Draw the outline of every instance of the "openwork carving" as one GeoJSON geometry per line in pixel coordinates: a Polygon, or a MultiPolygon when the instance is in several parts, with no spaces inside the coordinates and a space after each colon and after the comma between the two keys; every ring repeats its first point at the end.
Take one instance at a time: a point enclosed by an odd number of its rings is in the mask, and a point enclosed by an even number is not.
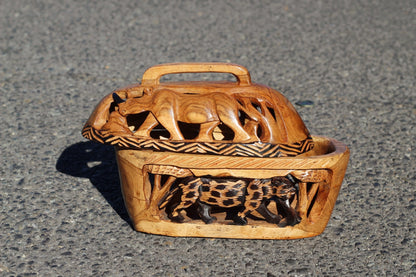
{"type": "Polygon", "coordinates": [[[298,113],[284,96],[271,88],[252,82],[248,70],[239,65],[219,63],[185,63],[154,66],[145,72],[141,83],[117,90],[106,96],[98,105],[84,126],[82,133],[88,139],[115,146],[124,200],[135,230],[171,236],[189,236],[235,238],[272,239],[300,238],[317,235],[323,231],[330,217],[348,163],[349,149],[337,140],[310,135],[298,113]],[[165,74],[208,72],[232,73],[236,78],[236,82],[172,82],[160,83],[160,78],[165,74]]]}
{"type": "Polygon", "coordinates": [[[283,226],[296,224],[298,219],[295,211],[290,206],[288,201],[295,195],[296,189],[289,179],[282,177],[278,177],[267,179],[257,179],[249,180],[229,178],[219,178],[215,179],[208,177],[189,177],[182,181],[168,196],[158,207],[163,208],[179,193],[179,201],[175,201],[168,207],[168,217],[177,222],[183,222],[184,218],[179,212],[196,203],[198,213],[202,220],[207,224],[213,222],[217,219],[211,215],[212,206],[225,208],[238,207],[244,208],[233,218],[235,224],[243,225],[247,224],[246,216],[256,211],[262,215],[267,222],[276,224],[280,223],[282,216],[271,212],[267,207],[270,201],[274,199],[288,221],[283,226]]]}
{"type": "Polygon", "coordinates": [[[196,176],[192,173],[192,169],[185,169],[169,166],[153,166],[145,166],[145,181],[150,188],[146,197],[146,201],[150,210],[163,220],[169,220],[180,223],[195,220],[201,220],[208,225],[215,222],[223,224],[230,224],[230,220],[238,225],[255,224],[260,220],[283,227],[289,225],[293,226],[304,220],[308,221],[319,216],[323,208],[322,204],[326,202],[329,190],[328,186],[331,180],[331,173],[326,170],[294,170],[285,176],[277,176],[270,178],[252,178],[196,176]],[[222,219],[218,222],[217,217],[212,215],[212,210],[216,214],[222,219]]]}
{"type": "MultiPolygon", "coordinates": [[[[268,143],[257,142],[244,144],[217,142],[178,142],[166,140],[147,139],[143,139],[133,136],[108,134],[104,135],[99,131],[91,127],[85,127],[83,133],[84,137],[98,142],[126,148],[147,150],[166,151],[182,153],[207,154],[229,156],[256,157],[292,157],[306,152],[312,149],[314,145],[312,138],[308,138],[302,141],[291,144],[281,144],[275,145],[268,143]]],[[[160,133],[164,131],[159,129],[160,133]]]]}
{"type": "Polygon", "coordinates": [[[154,91],[150,90],[137,97],[121,99],[116,92],[112,94],[113,100],[107,122],[102,126],[101,130],[97,130],[91,126],[85,125],[83,132],[83,136],[90,139],[109,144],[140,149],[151,149],[187,153],[211,154],[233,156],[278,157],[295,156],[313,149],[313,142],[308,133],[303,140],[290,143],[277,143],[282,140],[276,133],[279,117],[277,117],[278,111],[272,108],[272,104],[270,100],[237,94],[232,96],[219,92],[204,94],[183,94],[165,89],[154,91]]]}

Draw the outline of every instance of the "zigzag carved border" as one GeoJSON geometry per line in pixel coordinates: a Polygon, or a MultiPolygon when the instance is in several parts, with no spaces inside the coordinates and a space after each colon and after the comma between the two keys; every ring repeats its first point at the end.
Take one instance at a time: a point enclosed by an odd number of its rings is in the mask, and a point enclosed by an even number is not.
{"type": "Polygon", "coordinates": [[[150,139],[142,139],[131,136],[103,135],[97,130],[90,126],[85,126],[81,134],[87,139],[106,144],[128,148],[139,149],[145,149],[161,151],[168,151],[180,153],[209,154],[215,155],[253,157],[266,157],[270,158],[279,157],[293,157],[313,149],[314,145],[312,138],[308,138],[300,142],[292,144],[283,144],[277,145],[259,142],[243,144],[233,143],[209,142],[179,142],[150,139]]]}

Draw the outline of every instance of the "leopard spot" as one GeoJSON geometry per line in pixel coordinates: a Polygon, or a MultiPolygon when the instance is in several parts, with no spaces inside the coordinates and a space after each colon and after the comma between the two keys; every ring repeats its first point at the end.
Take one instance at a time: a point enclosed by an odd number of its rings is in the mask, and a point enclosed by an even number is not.
{"type": "Polygon", "coordinates": [[[216,198],[215,198],[209,197],[211,198],[208,198],[206,202],[211,203],[217,203],[218,202],[216,198]]]}
{"type": "Polygon", "coordinates": [[[254,190],[258,190],[259,189],[258,185],[254,184],[251,184],[250,187],[250,189],[254,190]]]}
{"type": "Polygon", "coordinates": [[[229,206],[234,205],[234,200],[232,199],[226,199],[228,200],[224,200],[223,203],[224,206],[229,206]]]}
{"type": "Polygon", "coordinates": [[[257,206],[257,202],[250,202],[250,206],[254,208],[257,206]]]}
{"type": "Polygon", "coordinates": [[[234,190],[229,190],[231,191],[227,191],[225,194],[226,197],[233,197],[237,195],[238,191],[234,190]]]}
{"type": "Polygon", "coordinates": [[[195,192],[193,191],[188,192],[185,196],[187,198],[193,198],[195,196],[195,192]]]}
{"type": "Polygon", "coordinates": [[[254,192],[251,199],[254,200],[258,200],[261,196],[260,192],[256,191],[257,192],[254,192]]]}
{"type": "Polygon", "coordinates": [[[211,195],[214,197],[220,197],[221,195],[219,191],[211,191],[211,195]]]}
{"type": "Polygon", "coordinates": [[[201,186],[201,191],[206,192],[208,192],[210,189],[210,187],[206,185],[202,185],[204,186],[201,186]]]}
{"type": "Polygon", "coordinates": [[[214,188],[216,189],[219,190],[223,190],[227,187],[224,185],[218,185],[214,188]]]}

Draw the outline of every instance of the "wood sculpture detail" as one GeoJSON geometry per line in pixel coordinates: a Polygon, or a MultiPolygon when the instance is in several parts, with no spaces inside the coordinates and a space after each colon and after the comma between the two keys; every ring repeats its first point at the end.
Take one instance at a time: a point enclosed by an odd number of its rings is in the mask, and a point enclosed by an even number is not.
{"type": "Polygon", "coordinates": [[[236,224],[243,225],[247,224],[246,216],[250,215],[253,211],[256,211],[265,218],[266,222],[277,224],[281,227],[288,225],[294,225],[300,222],[297,212],[290,206],[289,202],[295,195],[297,190],[293,181],[286,177],[276,177],[265,179],[236,179],[230,178],[188,177],[177,186],[159,206],[160,210],[165,207],[178,192],[180,196],[180,201],[172,203],[168,210],[168,217],[177,222],[183,222],[184,218],[180,213],[180,211],[187,208],[196,203],[198,207],[198,212],[202,220],[207,224],[213,222],[217,219],[211,215],[211,210],[212,206],[217,206],[226,208],[235,207],[241,207],[244,209],[235,216],[234,221],[236,224]],[[274,214],[266,207],[271,200],[275,201],[281,214],[274,214]],[[279,225],[283,217],[287,220],[279,225]]]}
{"type": "MultiPolygon", "coordinates": [[[[240,122],[238,112],[240,110],[246,111],[244,107],[239,106],[237,101],[232,97],[226,94],[217,92],[202,95],[178,93],[168,89],[156,90],[150,94],[145,93],[140,97],[127,99],[118,104],[119,112],[122,116],[126,116],[130,114],[138,114],[149,110],[152,116],[148,116],[146,120],[134,135],[148,137],[153,128],[160,124],[169,132],[171,140],[183,140],[185,139],[178,125],[179,122],[194,124],[200,124],[200,129],[198,137],[194,139],[201,141],[214,141],[213,133],[214,129],[222,122],[234,132],[234,141],[248,142],[254,140],[243,128],[240,122]]],[[[249,118],[253,121],[257,118],[249,118]]],[[[117,98],[116,93],[113,97],[117,98]]]]}
{"type": "Polygon", "coordinates": [[[283,134],[276,135],[276,128],[271,128],[278,123],[278,113],[266,99],[254,98],[252,96],[230,95],[220,92],[205,94],[185,94],[166,89],[156,90],[146,90],[139,96],[123,99],[116,93],[112,94],[113,101],[110,106],[114,109],[109,113],[107,122],[98,130],[86,124],[83,131],[84,137],[103,143],[140,149],[149,149],[164,150],[176,152],[211,154],[233,156],[277,157],[296,156],[312,149],[314,145],[312,140],[307,133],[303,140],[290,143],[276,143],[279,136],[284,138],[283,134]]]}
{"type": "Polygon", "coordinates": [[[150,233],[174,236],[190,236],[236,238],[273,239],[300,238],[318,235],[325,228],[336,200],[348,162],[349,150],[344,144],[332,139],[310,135],[301,118],[289,101],[279,92],[263,85],[252,83],[248,70],[240,65],[220,63],[183,63],[159,65],[148,69],[143,75],[141,83],[116,90],[102,99],[84,126],[82,135],[91,140],[115,146],[123,196],[129,215],[136,230],[150,233]],[[162,76],[168,74],[199,72],[231,73],[237,78],[236,82],[159,82],[162,76]]]}
{"type": "Polygon", "coordinates": [[[132,86],[117,90],[102,100],[99,106],[84,126],[83,136],[99,142],[127,148],[146,149],[184,153],[194,153],[233,156],[276,157],[292,157],[309,151],[315,146],[308,131],[297,113],[285,97],[261,85],[253,84],[246,69],[235,65],[213,64],[186,65],[185,72],[212,72],[225,72],[235,74],[240,83],[226,82],[222,83],[208,82],[194,82],[200,88],[197,91],[192,85],[178,84],[159,85],[159,78],[165,74],[183,72],[181,68],[178,72],[172,65],[147,70],[140,85],[132,86]],[[289,118],[291,122],[285,122],[285,118],[289,118]]]}
{"type": "MultiPolygon", "coordinates": [[[[241,144],[237,143],[217,142],[200,142],[196,141],[184,142],[178,142],[167,140],[143,139],[130,135],[124,135],[119,132],[108,132],[98,131],[90,126],[86,126],[82,133],[85,138],[99,142],[125,148],[162,151],[166,151],[182,153],[207,154],[229,156],[254,157],[268,157],[272,158],[283,157],[293,157],[313,149],[314,145],[312,138],[308,138],[302,141],[291,144],[281,144],[275,145],[268,143],[257,142],[241,144]]],[[[123,126],[119,126],[120,131],[126,130],[130,133],[129,129],[123,126]]]]}

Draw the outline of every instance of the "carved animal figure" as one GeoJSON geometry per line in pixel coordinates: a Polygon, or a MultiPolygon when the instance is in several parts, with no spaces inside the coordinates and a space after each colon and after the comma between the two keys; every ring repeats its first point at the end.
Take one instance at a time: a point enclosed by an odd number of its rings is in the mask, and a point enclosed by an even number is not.
{"type": "Polygon", "coordinates": [[[296,212],[289,204],[289,201],[295,194],[297,190],[294,183],[288,177],[276,177],[265,179],[252,179],[208,178],[191,176],[186,178],[163,200],[159,206],[160,209],[164,208],[176,193],[180,193],[180,200],[171,206],[166,208],[169,218],[174,221],[180,222],[184,222],[184,217],[180,214],[181,210],[188,208],[196,202],[198,206],[198,212],[202,220],[208,224],[216,220],[211,214],[211,207],[216,206],[228,208],[242,206],[243,210],[237,214],[233,221],[237,224],[242,225],[247,224],[246,216],[255,211],[259,212],[263,216],[267,222],[278,224],[282,227],[289,225],[294,225],[301,221],[296,212]],[[279,213],[278,215],[271,212],[267,206],[271,200],[276,201],[279,213]],[[281,222],[282,218],[286,218],[285,222],[281,222]]]}
{"type": "MultiPolygon", "coordinates": [[[[118,104],[119,112],[123,117],[129,114],[136,114],[149,111],[149,115],[136,133],[140,136],[149,136],[151,130],[160,123],[170,134],[170,139],[175,140],[184,140],[178,125],[178,121],[190,123],[200,124],[200,131],[196,140],[203,141],[213,141],[213,129],[222,122],[234,131],[234,141],[242,142],[255,141],[255,137],[250,136],[242,126],[239,120],[238,110],[246,110],[232,97],[224,93],[217,92],[200,95],[179,93],[166,89],[161,89],[151,92],[144,92],[143,96],[139,97],[122,100],[115,94],[113,94],[114,100],[118,104]]],[[[250,120],[257,120],[255,117],[250,120]]]]}

